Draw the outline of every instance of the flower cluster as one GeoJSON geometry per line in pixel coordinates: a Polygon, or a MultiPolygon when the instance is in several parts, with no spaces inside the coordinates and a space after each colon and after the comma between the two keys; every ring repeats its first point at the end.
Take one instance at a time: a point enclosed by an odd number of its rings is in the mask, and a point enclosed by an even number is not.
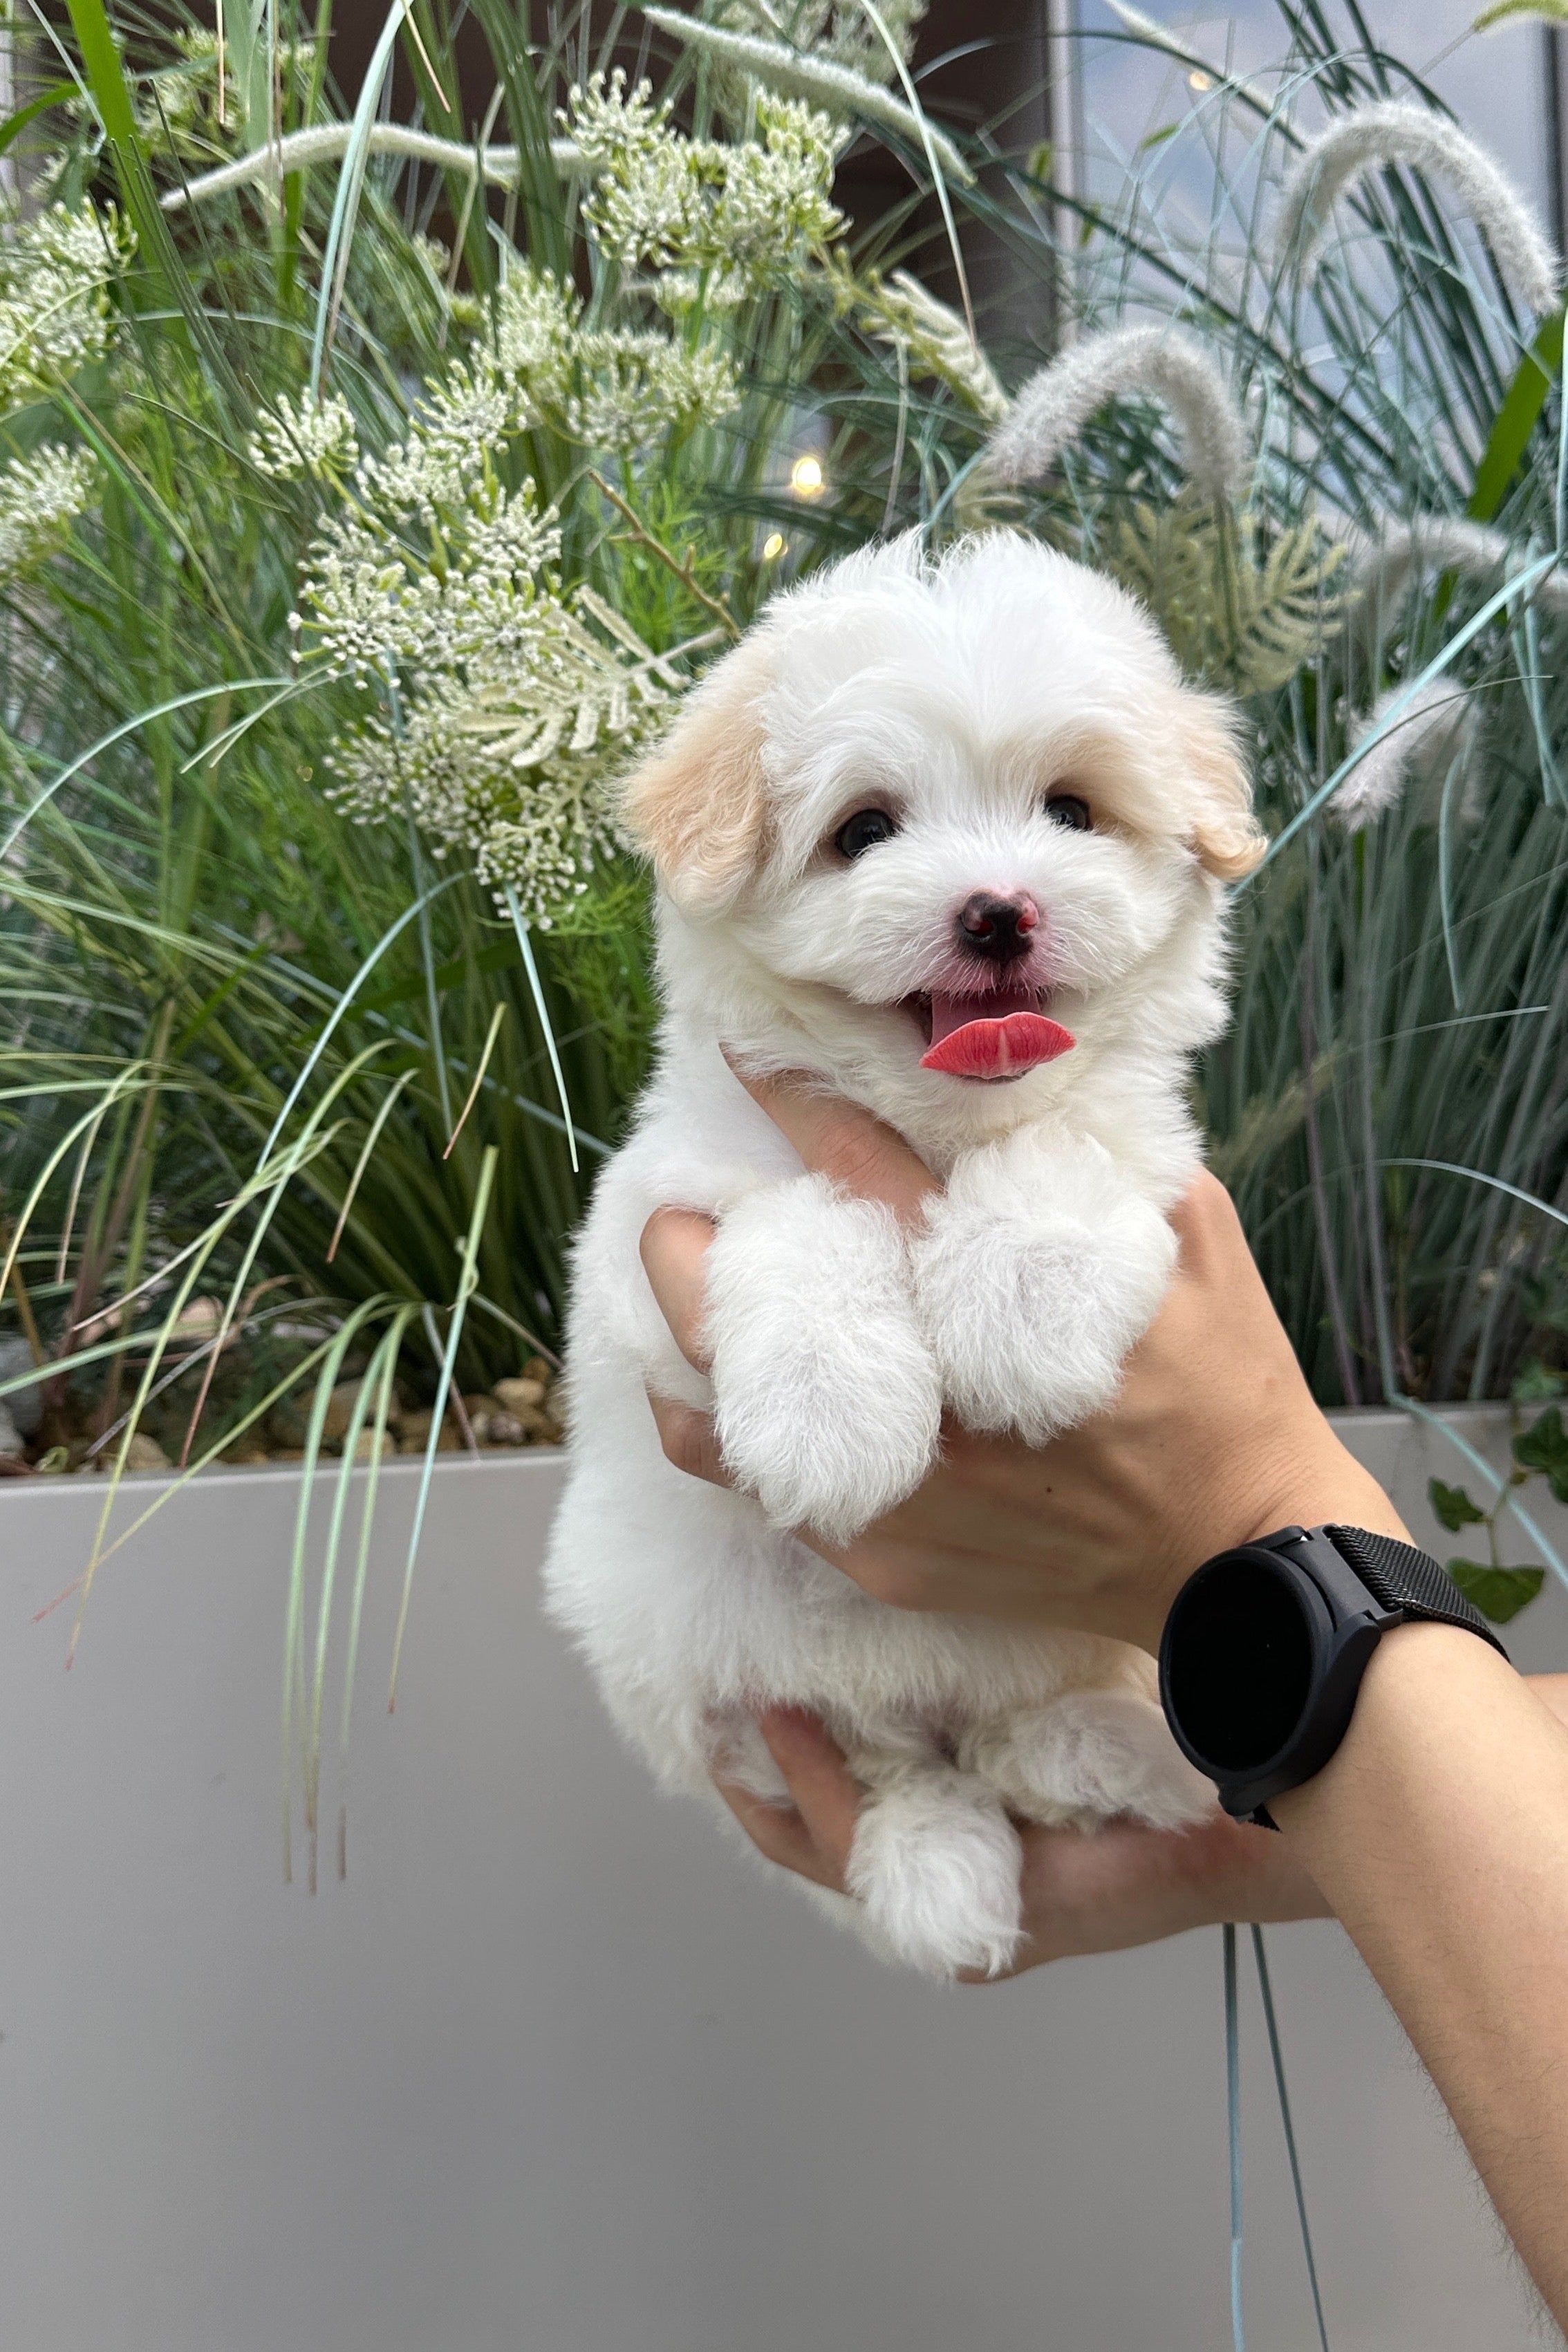
{"type": "Polygon", "coordinates": [[[560,530],[527,485],[515,493],[481,491],[439,515],[442,567],[364,515],[333,520],[316,545],[297,621],[307,655],[384,692],[359,727],[339,740],[331,762],[339,780],[331,795],[348,814],[366,823],[409,812],[442,856],[457,849],[471,857],[480,879],[500,895],[512,889],[525,916],[548,925],[552,908],[584,888],[595,858],[619,845],[610,787],[623,758],[647,739],[681,678],[667,661],[653,655],[590,590],[564,591],[559,576],[560,530]]]}
{"type": "Polygon", "coordinates": [[[276,479],[347,473],[358,461],[359,447],[352,412],[340,395],[330,395],[321,401],[307,389],[296,402],[286,395],[277,401],[248,444],[249,461],[263,474],[276,479]]]}
{"type": "Polygon", "coordinates": [[[90,453],[47,443],[25,458],[15,459],[0,469],[0,580],[8,582],[34,568],[62,544],[73,520],[92,503],[99,483],[98,465],[90,453]]]}
{"type": "Polygon", "coordinates": [[[729,144],[684,138],[649,92],[616,76],[574,92],[568,123],[590,185],[583,215],[607,268],[591,304],[572,284],[512,254],[481,334],[425,387],[399,440],[359,455],[353,418],[341,398],[277,404],[252,441],[252,461],[276,476],[309,474],[339,493],[307,562],[294,625],[300,658],[357,686],[364,705],[331,752],[335,803],[361,823],[407,813],[440,856],[462,855],[488,887],[541,924],[585,888],[595,862],[619,846],[613,791],[622,767],[653,734],[686,678],[681,659],[653,651],[590,585],[562,581],[562,528],[522,476],[522,436],[542,429],[637,469],[664,464],[670,439],[725,417],[740,400],[731,312],[743,298],[814,274],[842,224],[828,197],[840,133],[805,104],[760,93],[750,116],[753,135],[729,144]]]}
{"type": "Polygon", "coordinates": [[[495,320],[496,367],[521,406],[574,441],[627,457],[674,430],[718,421],[732,410],[740,398],[737,375],[730,353],[715,342],[690,344],[648,328],[584,328],[581,300],[574,289],[562,288],[552,276],[515,265],[497,299],[495,320]]]}
{"type": "Polygon", "coordinates": [[[494,483],[493,453],[517,421],[510,388],[484,362],[473,366],[456,362],[446,379],[429,382],[411,431],[382,457],[366,457],[355,478],[363,499],[398,517],[416,515],[430,526],[443,509],[462,507],[474,490],[494,483]]]}
{"type": "Polygon", "coordinates": [[[625,268],[658,272],[655,298],[671,312],[731,307],[791,274],[838,236],[844,222],[830,195],[835,163],[844,134],[826,116],[800,102],[758,91],[754,104],[756,137],[731,144],[684,138],[674,130],[667,103],[656,102],[647,82],[629,89],[620,70],[574,90],[566,123],[593,180],[584,215],[600,249],[625,268]]]}
{"type": "Polygon", "coordinates": [[[111,329],[110,287],[134,247],[133,234],[110,207],[103,212],[57,204],[25,220],[13,223],[0,240],[0,394],[14,399],[68,376],[106,352],[111,329]]]}

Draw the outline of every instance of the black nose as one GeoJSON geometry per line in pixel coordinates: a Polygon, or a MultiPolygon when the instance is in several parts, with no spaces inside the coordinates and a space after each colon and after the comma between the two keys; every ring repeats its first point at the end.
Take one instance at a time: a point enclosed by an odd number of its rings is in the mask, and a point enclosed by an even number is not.
{"type": "Polygon", "coordinates": [[[977,891],[967,899],[957,916],[958,942],[969,954],[1000,962],[1009,962],[1028,953],[1039,919],[1039,909],[1032,898],[1022,892],[1007,896],[977,891]]]}

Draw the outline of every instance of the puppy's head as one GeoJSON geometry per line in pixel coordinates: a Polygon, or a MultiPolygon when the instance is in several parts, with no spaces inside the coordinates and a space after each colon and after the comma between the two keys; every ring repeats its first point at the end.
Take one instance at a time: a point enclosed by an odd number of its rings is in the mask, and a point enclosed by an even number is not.
{"type": "Polygon", "coordinates": [[[817,1067],[910,1130],[926,1112],[989,1129],[1024,1116],[1118,1046],[1155,1060],[1184,1052],[1218,1026],[1219,882],[1247,873],[1263,850],[1226,708],[1185,686],[1148,615],[1112,583],[1031,541],[1001,533],[965,542],[933,565],[907,540],[858,554],[778,603],[690,697],[668,737],[628,782],[626,821],[653,858],[666,898],[666,969],[679,1004],[706,1005],[742,1050],[817,1067]]]}

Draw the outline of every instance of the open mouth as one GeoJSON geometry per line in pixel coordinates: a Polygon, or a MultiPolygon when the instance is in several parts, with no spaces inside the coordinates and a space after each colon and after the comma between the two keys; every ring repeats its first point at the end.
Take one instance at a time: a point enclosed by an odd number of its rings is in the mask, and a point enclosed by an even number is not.
{"type": "Polygon", "coordinates": [[[1032,991],[995,989],[980,995],[953,995],[934,992],[912,997],[908,1003],[928,1043],[921,1067],[965,1079],[985,1082],[1015,1079],[1073,1049],[1074,1035],[1044,1012],[1041,993],[1032,991]]]}

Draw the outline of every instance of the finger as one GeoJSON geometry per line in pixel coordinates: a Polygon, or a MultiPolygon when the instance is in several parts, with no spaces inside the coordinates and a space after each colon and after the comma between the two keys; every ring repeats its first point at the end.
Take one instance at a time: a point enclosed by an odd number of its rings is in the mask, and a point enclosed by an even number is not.
{"type": "Polygon", "coordinates": [[[773,1707],[762,1714],[759,1727],[816,1850],[832,1873],[824,1882],[842,1887],[864,1792],[848,1770],[841,1749],[816,1717],[797,1708],[773,1707]]]}
{"type": "Polygon", "coordinates": [[[702,1336],[705,1255],[715,1233],[712,1219],[693,1211],[663,1207],[647,1221],[640,1237],[639,1253],[657,1302],[682,1353],[699,1371],[709,1369],[702,1336]]]}
{"type": "Polygon", "coordinates": [[[864,1108],[825,1092],[812,1079],[795,1072],[754,1077],[731,1060],[737,1078],[793,1145],[808,1169],[825,1174],[857,1196],[882,1202],[906,1221],[919,1215],[927,1196],[938,1188],[928,1168],[897,1134],[864,1108]]]}
{"type": "Polygon", "coordinates": [[[771,1862],[819,1885],[837,1885],[828,1865],[817,1852],[810,1832],[797,1811],[767,1802],[744,1788],[715,1777],[715,1788],[754,1846],[771,1862]]]}
{"type": "Polygon", "coordinates": [[[661,1447],[671,1465],[687,1475],[726,1488],[732,1484],[719,1449],[711,1414],[647,1391],[648,1402],[658,1431],[661,1447]]]}

